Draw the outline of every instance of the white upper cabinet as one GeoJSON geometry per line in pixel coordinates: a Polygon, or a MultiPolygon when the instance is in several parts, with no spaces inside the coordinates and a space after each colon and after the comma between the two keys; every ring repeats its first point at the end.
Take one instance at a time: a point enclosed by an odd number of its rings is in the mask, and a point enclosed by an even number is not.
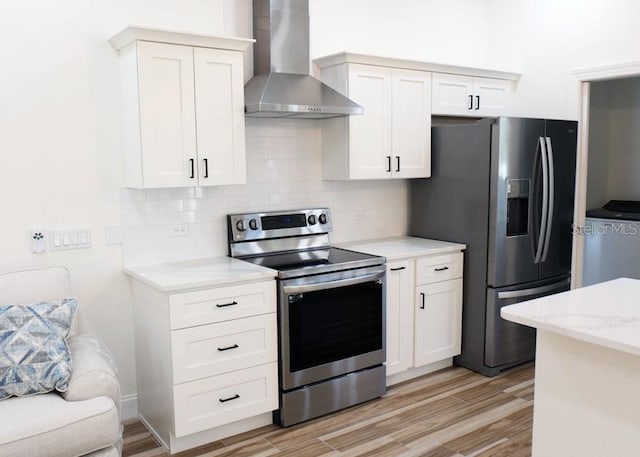
{"type": "Polygon", "coordinates": [[[245,140],[244,105],[243,60],[242,54],[234,51],[200,48],[194,48],[195,83],[196,95],[195,99],[198,154],[200,168],[198,172],[200,185],[217,185],[246,183],[245,140]]]}
{"type": "MultiPolygon", "coordinates": [[[[348,135],[341,140],[349,143],[347,148],[349,157],[340,158],[349,162],[342,164],[350,169],[326,170],[325,177],[331,178],[333,174],[347,174],[350,179],[378,179],[387,177],[392,142],[392,69],[365,65],[349,65],[348,76],[349,97],[354,101],[364,107],[366,114],[331,120],[323,125],[323,136],[344,135],[342,128],[336,129],[332,128],[334,123],[347,124],[348,135]]],[[[340,137],[333,140],[340,143],[340,137]]]]}
{"type": "Polygon", "coordinates": [[[392,137],[392,149],[394,165],[392,172],[394,177],[405,178],[417,178],[430,176],[431,168],[430,154],[431,144],[431,73],[413,70],[393,69],[392,137]]]}
{"type": "MultiPolygon", "coordinates": [[[[195,167],[197,152],[194,88],[193,49],[189,47],[159,43],[139,42],[137,46],[137,60],[140,126],[140,151],[137,155],[141,155],[142,187],[170,187],[194,185],[192,181],[191,166],[195,167]]],[[[136,154],[135,150],[126,152],[136,154]]]]}
{"type": "Polygon", "coordinates": [[[121,55],[121,73],[126,187],[147,188],[239,184],[246,182],[244,115],[244,102],[243,51],[253,40],[232,39],[167,32],[129,27],[114,37],[111,42],[121,55]]]}
{"type": "Polygon", "coordinates": [[[320,69],[322,81],[364,107],[364,114],[322,120],[322,132],[323,175],[325,179],[345,180],[358,179],[418,178],[430,177],[431,172],[431,114],[461,116],[490,116],[505,115],[513,81],[518,79],[520,74],[350,53],[343,52],[315,59],[314,64],[320,69]]]}
{"type": "Polygon", "coordinates": [[[439,115],[469,116],[473,117],[482,116],[495,116],[506,115],[512,84],[510,80],[476,77],[452,74],[433,73],[432,92],[433,99],[432,108],[432,114],[439,115]]]}
{"type": "Polygon", "coordinates": [[[426,72],[363,64],[346,63],[323,68],[322,78],[325,82],[364,107],[364,114],[324,120],[322,126],[323,171],[325,179],[375,179],[429,177],[430,173],[430,136],[431,74],[426,72]]]}

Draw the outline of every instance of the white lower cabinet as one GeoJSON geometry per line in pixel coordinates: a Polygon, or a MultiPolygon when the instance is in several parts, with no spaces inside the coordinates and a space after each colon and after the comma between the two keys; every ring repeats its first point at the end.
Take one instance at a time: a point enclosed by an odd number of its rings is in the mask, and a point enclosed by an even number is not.
{"type": "Polygon", "coordinates": [[[180,437],[216,427],[272,410],[277,408],[277,364],[271,363],[177,385],[174,388],[175,418],[175,436],[180,437]]]}
{"type": "Polygon", "coordinates": [[[454,253],[420,257],[388,262],[387,267],[386,324],[386,367],[388,380],[393,383],[426,373],[415,370],[439,362],[445,361],[460,353],[461,348],[463,252],[454,253]]]}
{"type": "Polygon", "coordinates": [[[386,293],[386,375],[388,376],[402,372],[412,366],[413,362],[412,348],[413,344],[413,324],[412,292],[414,281],[414,260],[403,260],[387,263],[386,293]]]}
{"type": "Polygon", "coordinates": [[[177,452],[270,423],[270,413],[278,407],[276,296],[275,281],[271,279],[190,290],[163,292],[137,280],[132,281],[133,294],[139,418],[171,453],[177,452]],[[268,423],[262,416],[268,416],[268,423]]]}
{"type": "Polygon", "coordinates": [[[462,291],[462,278],[418,286],[416,290],[416,298],[414,340],[414,366],[418,367],[460,354],[461,346],[462,291]]]}

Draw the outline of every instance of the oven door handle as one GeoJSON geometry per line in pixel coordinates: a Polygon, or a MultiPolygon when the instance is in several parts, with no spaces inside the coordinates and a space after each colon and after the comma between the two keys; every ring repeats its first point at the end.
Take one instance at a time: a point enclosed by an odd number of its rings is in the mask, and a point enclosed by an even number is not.
{"type": "Polygon", "coordinates": [[[384,278],[386,272],[382,271],[382,272],[375,273],[351,278],[325,282],[302,285],[290,285],[292,286],[283,285],[283,292],[287,294],[296,293],[304,293],[313,291],[330,289],[380,280],[384,278]]]}

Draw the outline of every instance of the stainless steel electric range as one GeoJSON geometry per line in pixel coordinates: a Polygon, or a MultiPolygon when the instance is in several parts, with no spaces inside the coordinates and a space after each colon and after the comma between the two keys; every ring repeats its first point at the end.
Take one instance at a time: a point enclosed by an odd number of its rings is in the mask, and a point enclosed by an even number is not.
{"type": "Polygon", "coordinates": [[[331,247],[329,237],[333,225],[328,207],[292,211],[234,214],[228,216],[229,251],[231,256],[277,270],[278,295],[279,383],[279,409],[273,418],[276,423],[287,426],[381,396],[385,391],[385,261],[382,257],[331,247]]]}

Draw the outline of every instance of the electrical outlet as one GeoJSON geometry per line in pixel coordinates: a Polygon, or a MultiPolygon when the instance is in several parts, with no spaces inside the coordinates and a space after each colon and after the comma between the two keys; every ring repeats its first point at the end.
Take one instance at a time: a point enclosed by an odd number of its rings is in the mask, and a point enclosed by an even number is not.
{"type": "Polygon", "coordinates": [[[353,213],[353,219],[356,221],[361,221],[366,220],[366,213],[362,211],[357,211],[353,213]]]}
{"type": "Polygon", "coordinates": [[[188,225],[178,225],[172,226],[170,231],[170,235],[174,237],[187,236],[189,231],[188,230],[188,225]]]}

